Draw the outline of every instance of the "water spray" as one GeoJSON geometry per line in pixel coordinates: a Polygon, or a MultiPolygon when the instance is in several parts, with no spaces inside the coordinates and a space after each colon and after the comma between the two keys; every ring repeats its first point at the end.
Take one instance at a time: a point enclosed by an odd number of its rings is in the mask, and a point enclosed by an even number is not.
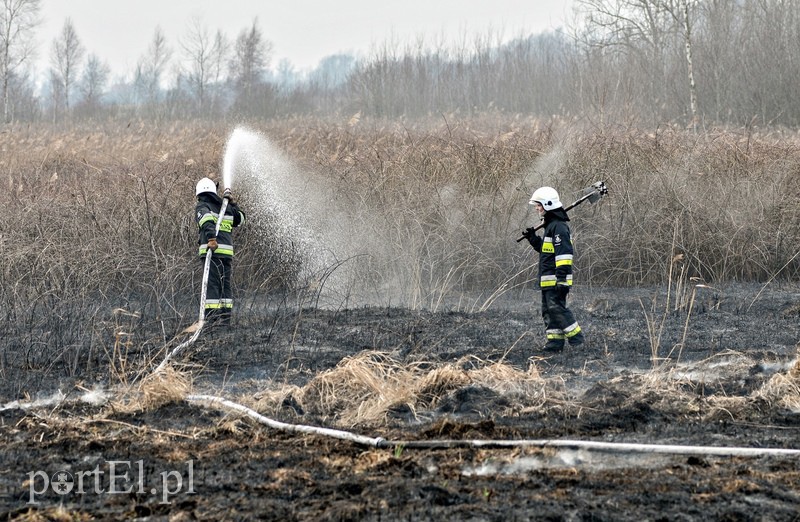
{"type": "Polygon", "coordinates": [[[242,154],[243,146],[247,140],[248,131],[238,126],[231,134],[227,142],[223,162],[223,186],[224,190],[223,195],[227,193],[229,198],[233,183],[233,179],[236,163],[239,158],[242,154]]]}

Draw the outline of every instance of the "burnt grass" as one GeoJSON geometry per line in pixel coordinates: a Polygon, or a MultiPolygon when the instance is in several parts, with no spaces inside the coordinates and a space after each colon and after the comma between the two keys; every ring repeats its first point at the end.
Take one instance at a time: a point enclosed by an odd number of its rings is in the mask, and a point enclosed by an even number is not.
{"type": "MultiPolygon", "coordinates": [[[[278,520],[800,520],[800,463],[797,456],[727,457],[675,454],[653,458],[597,452],[560,455],[552,449],[522,448],[377,449],[328,438],[273,430],[249,420],[178,401],[140,413],[111,412],[73,400],[41,408],[6,408],[0,412],[2,518],[13,520],[236,520],[255,519],[278,520]],[[99,469],[106,474],[85,477],[84,491],[58,495],[51,489],[31,497],[31,488],[42,488],[42,477],[30,478],[37,469],[49,475],[65,469],[75,475],[99,469]],[[109,461],[123,461],[117,475],[129,471],[132,482],[118,482],[116,493],[109,493],[109,461]],[[184,481],[165,499],[163,493],[171,470],[184,481]],[[532,461],[550,463],[516,470],[501,465],[532,461]],[[99,476],[105,493],[97,493],[89,483],[99,476]]],[[[388,352],[400,360],[445,363],[472,356],[485,361],[503,361],[522,370],[534,363],[544,378],[560,384],[571,404],[502,415],[514,399],[483,388],[467,387],[452,392],[428,412],[392,411],[385,424],[352,428],[356,433],[393,440],[460,439],[581,439],[594,441],[767,448],[800,448],[800,413],[757,395],[772,377],[793,367],[800,338],[800,287],[774,282],[769,285],[735,285],[698,294],[686,327],[686,310],[670,311],[665,318],[658,357],[676,359],[674,348],[687,332],[679,363],[687,366],[735,360],[745,361],[725,371],[680,379],[681,399],[693,403],[694,408],[666,406],[661,388],[642,386],[642,375],[654,375],[654,363],[647,317],[655,295],[652,289],[575,288],[570,302],[587,335],[587,344],[555,355],[544,355],[537,294],[506,296],[484,312],[423,312],[400,308],[372,307],[331,310],[307,309],[298,314],[267,313],[260,317],[239,316],[232,332],[208,332],[183,358],[198,367],[194,390],[232,397],[260,391],[271,381],[301,385],[350,356],[369,350],[388,352]],[[747,408],[735,411],[710,408],[710,397],[748,397],[747,408]]],[[[317,426],[326,420],[288,399],[274,419],[317,426]]]]}

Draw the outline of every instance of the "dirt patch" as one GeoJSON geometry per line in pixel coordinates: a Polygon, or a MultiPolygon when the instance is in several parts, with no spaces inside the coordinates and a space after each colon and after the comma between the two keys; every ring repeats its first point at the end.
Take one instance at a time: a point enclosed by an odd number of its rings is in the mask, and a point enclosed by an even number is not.
{"type": "MultiPolygon", "coordinates": [[[[572,304],[589,340],[586,346],[546,356],[539,352],[541,329],[536,299],[498,301],[493,309],[478,313],[448,312],[431,313],[387,308],[308,312],[283,332],[265,329],[275,321],[243,317],[234,333],[204,339],[183,362],[202,365],[190,387],[197,393],[212,393],[245,403],[272,418],[288,422],[328,426],[390,440],[559,440],[796,449],[800,426],[800,379],[796,362],[800,328],[797,314],[800,288],[736,286],[697,300],[692,309],[657,311],[652,290],[577,289],[572,304]],[[392,389],[406,389],[402,399],[393,400],[392,389]],[[662,323],[658,344],[652,333],[662,323]]],[[[678,454],[655,455],[547,447],[488,448],[476,447],[378,449],[324,437],[280,432],[235,415],[190,404],[162,391],[146,409],[122,408],[107,396],[88,401],[90,383],[66,390],[50,402],[55,384],[43,382],[39,405],[8,403],[0,413],[1,469],[0,499],[3,519],[92,519],[207,520],[259,518],[289,520],[589,520],[664,520],[687,519],[738,520],[795,520],[800,509],[800,470],[797,456],[726,457],[678,454]],[[59,494],[54,489],[71,486],[69,493],[59,494]]]]}

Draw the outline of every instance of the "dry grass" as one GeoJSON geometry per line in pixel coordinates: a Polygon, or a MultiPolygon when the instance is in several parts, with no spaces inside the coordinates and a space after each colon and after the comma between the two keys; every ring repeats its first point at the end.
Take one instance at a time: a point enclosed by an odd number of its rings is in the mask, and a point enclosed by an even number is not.
{"type": "Polygon", "coordinates": [[[297,396],[301,393],[301,388],[295,385],[281,384],[276,387],[260,391],[251,397],[245,396],[240,400],[241,404],[268,415],[275,415],[280,412],[285,401],[297,396]]]}
{"type": "Polygon", "coordinates": [[[280,416],[284,401],[290,399],[299,403],[306,412],[323,417],[325,422],[345,427],[371,427],[387,425],[393,410],[410,411],[425,417],[460,390],[470,387],[486,387],[515,405],[497,408],[491,415],[541,415],[555,409],[570,417],[581,418],[587,410],[595,413],[646,409],[668,417],[694,417],[701,421],[748,421],[754,408],[761,410],[765,404],[800,412],[800,365],[785,373],[776,374],[761,388],[746,396],[728,396],[724,394],[697,395],[696,386],[722,371],[718,378],[726,382],[737,377],[750,366],[745,359],[730,360],[730,368],[721,369],[711,360],[688,367],[682,372],[662,369],[617,377],[599,384],[599,388],[581,397],[574,397],[556,383],[544,380],[533,365],[525,372],[501,362],[488,362],[473,358],[437,365],[426,363],[404,364],[382,352],[365,352],[341,362],[337,367],[318,375],[303,387],[285,386],[260,392],[249,401],[256,410],[280,416]]]}
{"type": "Polygon", "coordinates": [[[20,522],[79,522],[92,520],[95,518],[81,510],[74,510],[60,505],[55,507],[47,507],[43,509],[29,509],[26,513],[21,513],[14,517],[14,520],[20,522]]]}
{"type": "Polygon", "coordinates": [[[191,372],[178,370],[168,364],[162,371],[155,373],[149,373],[133,386],[123,389],[117,400],[113,401],[112,408],[118,411],[127,412],[134,412],[155,410],[164,405],[181,401],[192,392],[193,380],[191,372]]]}
{"type": "Polygon", "coordinates": [[[770,404],[776,404],[791,411],[796,413],[800,412],[800,359],[787,372],[774,374],[755,396],[766,401],[770,404]]]}
{"type": "Polygon", "coordinates": [[[435,409],[440,403],[455,391],[470,386],[487,388],[500,395],[513,395],[520,407],[541,406],[545,399],[545,389],[547,385],[533,365],[528,371],[521,371],[501,362],[490,363],[472,357],[452,363],[437,365],[422,362],[405,364],[385,353],[370,351],[345,359],[334,368],[318,375],[302,388],[286,387],[257,394],[256,408],[260,411],[276,411],[290,394],[305,409],[326,417],[343,426],[371,425],[385,422],[391,410],[405,406],[412,412],[435,409]]]}
{"type": "MultiPolygon", "coordinates": [[[[370,245],[369,256],[359,256],[353,281],[397,305],[432,310],[454,305],[466,310],[479,309],[507,289],[526,290],[535,269],[530,249],[513,241],[531,221],[526,200],[536,185],[552,184],[569,200],[583,187],[604,178],[611,192],[600,205],[581,207],[570,214],[577,241],[576,284],[615,285],[664,284],[672,271],[674,281],[766,281],[800,276],[800,137],[793,133],[757,133],[715,129],[699,134],[668,127],[654,134],[638,129],[611,126],[588,128],[570,121],[495,117],[406,121],[289,119],[259,123],[254,128],[287,155],[302,175],[327,180],[325,198],[348,210],[348,224],[364,233],[355,243],[370,245]]],[[[229,128],[216,124],[192,122],[159,125],[135,123],[58,131],[46,126],[11,129],[0,135],[1,205],[15,221],[0,234],[4,257],[0,299],[6,333],[0,345],[0,376],[13,388],[15,375],[56,373],[79,376],[102,372],[123,375],[142,366],[179,331],[194,320],[198,290],[192,209],[194,183],[204,175],[218,176],[229,128]],[[130,313],[122,325],[113,312],[122,307],[130,313]]],[[[276,254],[271,240],[281,235],[264,223],[252,222],[237,238],[237,290],[239,299],[263,302],[264,294],[307,291],[296,270],[276,254]]],[[[673,306],[689,306],[690,294],[674,294],[673,306]]],[[[340,222],[320,228],[349,228],[340,222]]],[[[243,207],[257,204],[243,196],[243,207]]]]}

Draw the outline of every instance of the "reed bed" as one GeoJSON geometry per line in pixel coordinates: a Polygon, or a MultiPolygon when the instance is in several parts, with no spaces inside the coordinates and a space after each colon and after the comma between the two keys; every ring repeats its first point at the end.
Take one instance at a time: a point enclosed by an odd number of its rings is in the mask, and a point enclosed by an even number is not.
{"type": "MultiPolygon", "coordinates": [[[[466,119],[451,115],[423,120],[320,119],[300,118],[248,123],[251,128],[282,151],[309,180],[325,180],[325,198],[348,211],[344,222],[338,213],[324,228],[360,231],[356,243],[371,246],[366,255],[337,257],[315,281],[302,278],[297,257],[278,255],[271,240],[280,238],[268,222],[252,222],[239,233],[236,285],[244,321],[249,310],[256,319],[265,302],[289,304],[292,296],[307,296],[301,306],[318,306],[328,277],[345,265],[359,266],[332,304],[337,307],[368,303],[356,297],[377,296],[396,305],[435,311],[454,306],[469,312],[507,292],[529,292],[536,261],[529,247],[514,241],[534,220],[526,203],[532,190],[543,184],[556,186],[568,202],[593,181],[605,180],[611,193],[597,206],[582,206],[571,213],[576,242],[576,285],[664,285],[676,258],[681,258],[680,277],[712,285],[721,282],[791,280],[800,276],[800,136],[788,130],[710,129],[699,134],[667,126],[654,131],[609,125],[600,127],[560,119],[540,120],[495,114],[466,119]]],[[[128,309],[126,367],[140,367],[195,317],[199,293],[192,187],[201,176],[218,176],[229,127],[203,122],[132,123],[70,128],[12,127],[0,136],[0,183],[6,182],[0,200],[7,216],[0,233],[4,259],[0,301],[6,332],[0,344],[0,375],[14,396],[46,374],[89,378],[108,374],[120,330],[113,310],[128,309]]],[[[242,190],[242,207],[258,205],[242,190]]]]}

